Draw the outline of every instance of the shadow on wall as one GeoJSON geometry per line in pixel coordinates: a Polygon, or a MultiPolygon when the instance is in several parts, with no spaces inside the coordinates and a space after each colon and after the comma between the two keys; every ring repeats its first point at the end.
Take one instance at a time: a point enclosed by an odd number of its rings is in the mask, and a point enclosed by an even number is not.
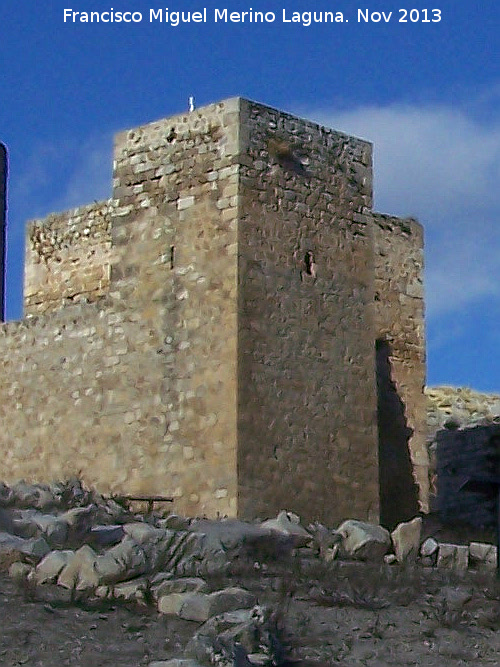
{"type": "Polygon", "coordinates": [[[376,341],[377,408],[378,412],[379,460],[380,509],[380,523],[391,530],[400,522],[412,519],[419,512],[418,497],[418,489],[414,479],[409,449],[409,440],[414,431],[406,425],[405,406],[398,394],[396,386],[392,379],[391,356],[391,347],[387,341],[381,339],[376,341]]]}

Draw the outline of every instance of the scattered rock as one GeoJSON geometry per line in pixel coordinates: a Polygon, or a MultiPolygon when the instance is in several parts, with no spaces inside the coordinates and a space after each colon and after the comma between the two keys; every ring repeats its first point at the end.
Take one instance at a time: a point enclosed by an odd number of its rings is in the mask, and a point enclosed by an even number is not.
{"type": "Polygon", "coordinates": [[[467,546],[444,543],[440,543],[438,552],[437,567],[450,568],[458,570],[465,570],[468,568],[469,558],[469,547],[467,546]]]}
{"type": "Polygon", "coordinates": [[[400,563],[406,561],[414,561],[418,554],[420,543],[422,524],[422,517],[416,517],[412,521],[400,523],[391,534],[392,541],[396,558],[400,563]]]}
{"type": "Polygon", "coordinates": [[[430,537],[425,540],[420,549],[420,555],[423,557],[430,557],[438,553],[439,546],[438,542],[434,538],[430,537]]]}
{"type": "Polygon", "coordinates": [[[63,550],[61,551],[52,551],[43,558],[38,565],[34,573],[34,578],[37,584],[41,584],[49,582],[55,582],[57,578],[73,557],[74,556],[74,552],[70,550],[63,550]]]}
{"type": "Polygon", "coordinates": [[[97,559],[97,555],[93,549],[88,545],[84,545],[73,554],[69,559],[68,563],[62,570],[57,581],[58,585],[71,590],[86,590],[96,588],[100,583],[99,576],[96,571],[95,564],[97,559]]]}
{"type": "Polygon", "coordinates": [[[471,565],[479,569],[488,570],[495,570],[497,567],[497,547],[490,544],[471,542],[469,546],[469,553],[471,565]]]}

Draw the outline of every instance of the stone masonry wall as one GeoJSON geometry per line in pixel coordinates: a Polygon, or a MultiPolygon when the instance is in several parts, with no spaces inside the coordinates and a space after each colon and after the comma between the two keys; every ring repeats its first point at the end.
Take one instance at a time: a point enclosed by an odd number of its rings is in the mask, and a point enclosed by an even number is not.
{"type": "MultiPolygon", "coordinates": [[[[401,404],[409,434],[408,446],[413,473],[418,489],[420,510],[428,511],[429,482],[428,477],[428,458],[426,446],[426,402],[423,390],[425,383],[425,349],[423,271],[423,231],[421,225],[413,219],[403,219],[376,213],[373,217],[373,225],[375,249],[375,323],[377,340],[387,343],[391,377],[401,404]]],[[[411,492],[411,483],[405,482],[406,493],[411,492]]],[[[400,495],[396,502],[403,502],[400,495]]]]}
{"type": "Polygon", "coordinates": [[[33,221],[28,228],[25,258],[24,303],[25,315],[31,315],[54,310],[74,301],[94,301],[108,292],[110,277],[110,265],[112,260],[111,227],[111,219],[113,208],[111,201],[106,201],[79,208],[60,214],[54,214],[43,220],[33,221]]]}
{"type": "Polygon", "coordinates": [[[371,144],[236,97],[186,114],[156,122],[116,135],[112,200],[34,222],[30,229],[27,253],[26,320],[0,327],[0,411],[2,418],[3,479],[9,483],[23,477],[35,482],[77,474],[103,491],[173,496],[175,511],[189,515],[268,516],[285,507],[330,524],[348,516],[377,520],[379,515],[375,338],[386,336],[392,343],[391,362],[398,393],[407,407],[408,424],[415,432],[410,451],[425,508],[425,491],[417,430],[419,383],[423,382],[422,302],[418,292],[420,227],[415,223],[371,214],[371,144]]]}
{"type": "Polygon", "coordinates": [[[371,145],[265,107],[244,102],[242,108],[242,141],[239,234],[239,290],[239,508],[244,518],[273,513],[285,507],[299,512],[306,520],[320,517],[330,525],[350,515],[378,520],[378,475],[373,327],[371,305],[373,298],[373,253],[365,212],[371,205],[371,145]]]}
{"type": "Polygon", "coordinates": [[[157,446],[162,452],[163,466],[155,472],[164,485],[163,491],[175,495],[175,510],[189,514],[237,514],[236,428],[237,362],[237,157],[239,149],[239,100],[235,99],[207,107],[192,114],[171,118],[117,135],[115,149],[114,194],[117,207],[112,228],[113,244],[123,251],[120,260],[112,268],[112,287],[151,329],[157,342],[156,364],[162,369],[161,411],[165,420],[164,431],[157,446]]]}
{"type": "Polygon", "coordinates": [[[60,277],[71,272],[71,256],[89,259],[87,236],[80,231],[84,224],[97,234],[96,222],[103,205],[110,218],[100,239],[112,237],[108,290],[93,303],[71,303],[81,298],[94,299],[86,279],[68,300],[63,281],[48,288],[45,276],[30,274],[29,311],[45,311],[19,323],[8,323],[1,328],[2,371],[0,390],[3,425],[0,445],[5,454],[2,478],[10,482],[22,476],[35,481],[77,474],[105,491],[172,495],[179,513],[236,514],[236,201],[233,194],[236,178],[235,157],[238,147],[238,100],[203,109],[203,113],[177,117],[120,134],[116,139],[113,202],[72,212],[35,224],[31,237],[39,240],[30,263],[32,268],[45,255],[50,266],[62,265],[60,277]],[[67,254],[60,263],[44,242],[68,237],[67,254]],[[80,237],[71,232],[79,225],[80,237]]]}

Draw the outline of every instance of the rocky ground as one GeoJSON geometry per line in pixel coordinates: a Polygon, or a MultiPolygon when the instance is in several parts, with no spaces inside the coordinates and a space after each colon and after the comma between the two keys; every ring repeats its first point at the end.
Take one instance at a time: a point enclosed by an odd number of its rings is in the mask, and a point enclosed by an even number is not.
{"type": "Polygon", "coordinates": [[[386,665],[500,665],[500,582],[496,578],[491,544],[447,544],[437,528],[419,518],[399,525],[391,534],[381,527],[350,520],[333,529],[316,524],[304,528],[296,515],[283,511],[276,519],[260,522],[190,520],[165,513],[135,513],[125,504],[85,489],[77,479],[60,485],[0,485],[0,665],[67,666],[218,667],[360,665],[379,667],[386,665]]]}
{"type": "MultiPolygon", "coordinates": [[[[331,563],[313,566],[306,571],[284,569],[277,564],[267,572],[242,573],[228,577],[206,578],[210,589],[239,585],[252,592],[260,603],[274,609],[279,640],[284,648],[282,664],[294,660],[296,665],[364,665],[374,667],[389,665],[422,665],[429,667],[448,665],[498,665],[500,661],[500,587],[491,576],[466,574],[460,576],[422,568],[331,563]]],[[[82,594],[73,598],[54,585],[35,588],[15,583],[2,574],[0,602],[2,629],[0,636],[0,665],[56,666],[61,665],[130,667],[157,663],[182,657],[190,639],[203,627],[202,623],[159,614],[155,607],[117,601],[107,602],[93,600],[82,594]]],[[[240,661],[238,667],[250,664],[240,661]]]]}

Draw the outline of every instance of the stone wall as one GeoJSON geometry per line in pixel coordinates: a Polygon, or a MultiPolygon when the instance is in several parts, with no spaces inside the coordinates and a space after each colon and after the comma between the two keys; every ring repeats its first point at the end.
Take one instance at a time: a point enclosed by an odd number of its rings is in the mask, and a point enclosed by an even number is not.
{"type": "Polygon", "coordinates": [[[437,386],[439,387],[425,387],[425,393],[427,405],[427,425],[428,429],[427,436],[428,441],[432,441],[436,432],[449,423],[459,426],[464,427],[490,422],[500,417],[500,394],[488,394],[474,390],[468,387],[437,386]]]}
{"type": "Polygon", "coordinates": [[[24,292],[24,309],[26,315],[37,314],[61,308],[74,301],[94,301],[108,292],[110,277],[110,265],[112,257],[111,230],[111,220],[113,208],[111,201],[106,201],[83,207],[61,214],[54,214],[43,220],[33,221],[28,227],[25,257],[24,292]]]}
{"type": "Polygon", "coordinates": [[[500,423],[491,425],[452,430],[441,430],[436,434],[437,452],[437,475],[438,483],[437,506],[441,520],[446,523],[465,523],[477,527],[495,527],[498,520],[497,509],[498,487],[470,488],[460,489],[467,480],[481,480],[491,476],[500,480],[500,423]]]}
{"type": "Polygon", "coordinates": [[[376,442],[376,406],[371,302],[373,298],[373,251],[365,212],[371,205],[371,144],[261,106],[243,102],[239,235],[239,437],[238,460],[241,514],[246,517],[274,512],[285,507],[299,512],[306,520],[321,516],[329,524],[351,514],[374,519],[378,517],[378,462],[376,442]]]}
{"type": "Polygon", "coordinates": [[[423,391],[425,382],[425,345],[423,277],[423,231],[421,225],[413,219],[402,219],[376,213],[373,217],[375,256],[375,322],[378,345],[379,387],[385,382],[386,398],[379,391],[380,447],[388,450],[380,458],[385,482],[381,485],[385,492],[382,515],[389,515],[396,509],[411,518],[419,508],[415,505],[415,491],[417,491],[420,509],[428,512],[428,457],[426,447],[426,403],[423,391]],[[412,473],[416,487],[412,484],[412,473]]]}
{"type": "MultiPolygon", "coordinates": [[[[104,491],[173,496],[177,513],[252,517],[270,515],[286,506],[307,518],[333,524],[348,516],[377,521],[379,512],[379,472],[375,339],[391,342],[392,379],[378,391],[380,397],[394,380],[410,428],[417,433],[423,366],[421,295],[417,294],[421,238],[418,224],[371,214],[371,144],[254,103],[233,99],[124,132],[116,136],[112,200],[41,220],[30,226],[26,275],[26,321],[3,325],[0,335],[3,478],[9,483],[20,477],[41,481],[75,474],[104,491]],[[378,310],[372,307],[378,291],[378,310]]],[[[417,443],[409,446],[423,508],[426,500],[417,443]]]]}

